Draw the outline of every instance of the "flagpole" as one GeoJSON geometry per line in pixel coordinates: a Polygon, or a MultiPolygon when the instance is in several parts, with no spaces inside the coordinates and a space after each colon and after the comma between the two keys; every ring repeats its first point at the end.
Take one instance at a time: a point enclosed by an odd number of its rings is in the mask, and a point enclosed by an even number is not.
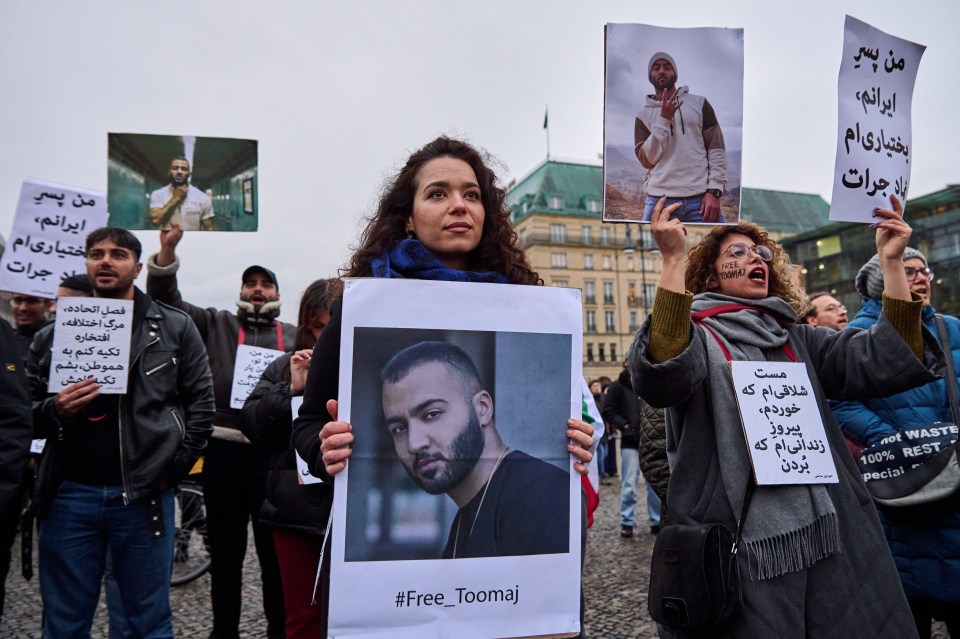
{"type": "Polygon", "coordinates": [[[551,160],[550,159],[550,139],[549,132],[548,111],[548,107],[545,107],[545,113],[543,127],[546,132],[547,154],[547,161],[551,160]]]}

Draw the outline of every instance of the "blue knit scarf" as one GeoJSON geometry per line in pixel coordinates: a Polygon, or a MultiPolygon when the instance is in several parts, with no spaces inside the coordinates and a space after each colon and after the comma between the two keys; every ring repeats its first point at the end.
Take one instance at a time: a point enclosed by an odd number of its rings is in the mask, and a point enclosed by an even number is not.
{"type": "Polygon", "coordinates": [[[417,239],[404,239],[387,252],[373,259],[371,263],[371,276],[377,278],[396,278],[450,281],[494,283],[509,283],[509,279],[504,274],[492,271],[476,272],[451,269],[446,266],[417,239]]]}

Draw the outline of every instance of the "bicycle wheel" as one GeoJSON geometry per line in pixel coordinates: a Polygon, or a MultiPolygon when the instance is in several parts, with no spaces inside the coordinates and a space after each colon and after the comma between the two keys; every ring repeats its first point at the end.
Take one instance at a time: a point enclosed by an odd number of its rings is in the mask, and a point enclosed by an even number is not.
{"type": "Polygon", "coordinates": [[[208,571],[211,563],[202,488],[197,484],[185,482],[176,490],[175,509],[175,546],[171,585],[180,586],[193,581],[208,571]]]}

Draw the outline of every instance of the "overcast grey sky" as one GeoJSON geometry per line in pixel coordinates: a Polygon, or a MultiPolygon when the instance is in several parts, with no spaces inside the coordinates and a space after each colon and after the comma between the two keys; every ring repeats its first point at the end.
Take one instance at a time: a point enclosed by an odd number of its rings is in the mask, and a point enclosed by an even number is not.
{"type": "MultiPolygon", "coordinates": [[[[957,150],[960,146],[957,79],[960,75],[960,3],[955,0],[896,2],[889,0],[810,0],[799,3],[683,0],[671,3],[566,0],[540,1],[369,0],[361,2],[240,2],[220,0],[192,3],[54,0],[3,4],[0,14],[0,84],[3,88],[0,124],[0,232],[8,237],[21,180],[30,177],[106,190],[107,131],[255,138],[260,141],[259,233],[188,234],[181,245],[181,288],[193,303],[232,309],[243,268],[257,261],[277,271],[288,321],[294,321],[299,294],[313,278],[333,275],[344,262],[382,181],[413,149],[440,133],[462,135],[490,151],[505,164],[504,181],[527,174],[546,157],[543,110],[549,103],[552,156],[595,161],[602,147],[603,89],[603,24],[636,22],[668,27],[740,27],[745,29],[743,184],[748,187],[817,193],[829,198],[836,145],[837,84],[844,15],[848,13],[892,34],[927,45],[914,94],[912,197],[958,181],[957,150]]],[[[157,233],[141,232],[146,253],[158,250],[157,233]]]]}

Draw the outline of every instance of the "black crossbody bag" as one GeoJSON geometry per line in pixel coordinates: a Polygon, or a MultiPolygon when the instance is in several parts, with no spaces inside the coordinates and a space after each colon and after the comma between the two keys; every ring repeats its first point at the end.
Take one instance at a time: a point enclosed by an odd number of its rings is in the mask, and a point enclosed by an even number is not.
{"type": "Polygon", "coordinates": [[[737,558],[744,523],[755,487],[750,473],[735,536],[722,524],[671,525],[663,528],[657,538],[652,555],[648,605],[649,613],[655,621],[671,628],[693,630],[719,627],[737,618],[742,608],[741,584],[737,558]]]}

